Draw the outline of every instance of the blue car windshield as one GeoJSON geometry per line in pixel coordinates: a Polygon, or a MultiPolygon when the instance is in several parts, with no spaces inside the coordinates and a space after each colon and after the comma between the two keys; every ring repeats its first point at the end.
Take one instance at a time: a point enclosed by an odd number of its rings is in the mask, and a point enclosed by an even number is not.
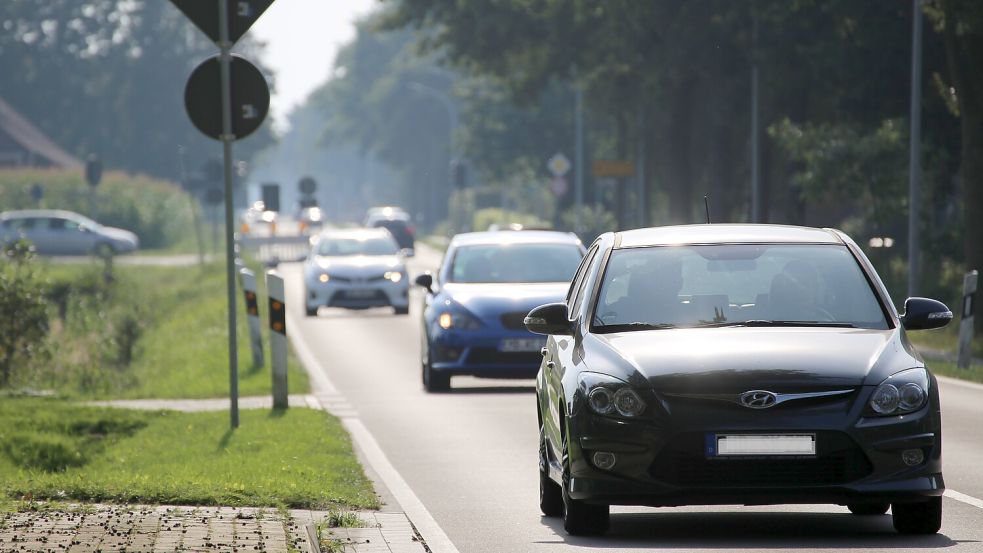
{"type": "Polygon", "coordinates": [[[569,282],[580,263],[582,255],[580,248],[572,244],[529,244],[500,244],[463,246],[456,249],[449,272],[448,281],[462,283],[526,283],[549,282],[569,282]]]}
{"type": "Polygon", "coordinates": [[[835,245],[732,245],[652,247],[615,250],[610,256],[604,275],[593,319],[593,329],[607,330],[709,326],[789,326],[810,325],[884,329],[889,328],[881,305],[857,261],[845,246],[835,245]]]}
{"type": "Polygon", "coordinates": [[[400,249],[397,244],[391,237],[374,237],[365,239],[345,238],[333,239],[329,238],[320,240],[317,246],[316,254],[322,256],[349,256],[364,255],[369,256],[396,255],[400,249]]]}

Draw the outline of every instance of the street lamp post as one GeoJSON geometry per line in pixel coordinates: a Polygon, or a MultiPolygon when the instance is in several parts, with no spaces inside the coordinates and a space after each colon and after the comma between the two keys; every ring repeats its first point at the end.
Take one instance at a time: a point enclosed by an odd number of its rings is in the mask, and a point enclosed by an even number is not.
{"type": "MultiPolygon", "coordinates": [[[[441,91],[418,82],[411,82],[408,86],[413,92],[436,99],[442,105],[446,111],[449,125],[448,148],[448,162],[446,166],[446,179],[448,193],[453,187],[451,180],[450,167],[452,162],[457,158],[454,141],[454,137],[459,125],[459,119],[457,109],[453,101],[448,95],[441,91]]],[[[431,194],[431,207],[436,206],[436,198],[435,187],[431,186],[430,190],[431,194]]],[[[436,215],[432,218],[436,219],[436,215]]]]}

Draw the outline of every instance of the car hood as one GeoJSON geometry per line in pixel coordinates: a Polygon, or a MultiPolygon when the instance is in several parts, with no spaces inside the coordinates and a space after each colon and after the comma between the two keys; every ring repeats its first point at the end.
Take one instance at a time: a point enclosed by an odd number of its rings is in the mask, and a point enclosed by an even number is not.
{"type": "Polygon", "coordinates": [[[448,283],[442,287],[441,293],[445,298],[459,304],[476,316],[485,317],[510,312],[527,312],[536,307],[543,304],[563,301],[569,287],[569,283],[524,283],[520,284],[510,283],[448,283]]]}
{"type": "Polygon", "coordinates": [[[618,365],[627,368],[619,376],[639,384],[646,380],[656,391],[672,393],[726,393],[760,389],[782,392],[856,387],[865,384],[877,384],[895,372],[923,364],[900,329],[884,330],[827,328],[739,328],[675,329],[628,332],[604,335],[590,335],[590,339],[599,341],[598,355],[586,361],[591,370],[618,365]]]}
{"type": "Polygon", "coordinates": [[[403,269],[403,264],[397,255],[391,256],[339,256],[333,257],[315,256],[310,264],[311,268],[330,272],[333,276],[344,277],[354,277],[373,276],[389,271],[403,269]]]}
{"type": "Polygon", "coordinates": [[[101,226],[98,230],[102,235],[112,239],[131,243],[137,246],[138,242],[138,238],[136,234],[128,230],[114,227],[101,226]]]}

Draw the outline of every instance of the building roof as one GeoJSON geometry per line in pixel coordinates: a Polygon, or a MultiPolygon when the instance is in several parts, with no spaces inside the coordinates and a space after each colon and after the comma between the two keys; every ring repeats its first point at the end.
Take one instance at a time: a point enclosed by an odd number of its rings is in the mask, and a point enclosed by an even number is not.
{"type": "Polygon", "coordinates": [[[8,135],[13,141],[32,154],[47,161],[46,165],[51,165],[64,168],[81,168],[83,164],[80,160],[62,149],[9,104],[0,97],[0,131],[8,135]]]}
{"type": "Polygon", "coordinates": [[[657,227],[632,230],[617,233],[617,247],[623,248],[662,245],[691,244],[747,243],[800,243],[843,244],[843,240],[831,229],[778,225],[752,224],[695,224],[688,225],[657,227]]]}

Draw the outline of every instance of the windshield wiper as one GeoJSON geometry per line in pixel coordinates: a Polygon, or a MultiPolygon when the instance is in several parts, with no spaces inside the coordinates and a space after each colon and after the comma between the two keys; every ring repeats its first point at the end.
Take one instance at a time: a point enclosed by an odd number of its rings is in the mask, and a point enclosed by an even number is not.
{"type": "Polygon", "coordinates": [[[629,323],[623,323],[596,325],[593,330],[597,333],[608,333],[639,330],[652,330],[677,328],[678,325],[666,323],[654,323],[633,322],[629,323]]]}
{"type": "Polygon", "coordinates": [[[753,319],[752,320],[716,323],[711,323],[695,325],[702,328],[709,327],[734,327],[738,326],[753,327],[823,327],[846,328],[855,328],[855,325],[846,322],[826,321],[783,320],[775,320],[753,319]]]}

